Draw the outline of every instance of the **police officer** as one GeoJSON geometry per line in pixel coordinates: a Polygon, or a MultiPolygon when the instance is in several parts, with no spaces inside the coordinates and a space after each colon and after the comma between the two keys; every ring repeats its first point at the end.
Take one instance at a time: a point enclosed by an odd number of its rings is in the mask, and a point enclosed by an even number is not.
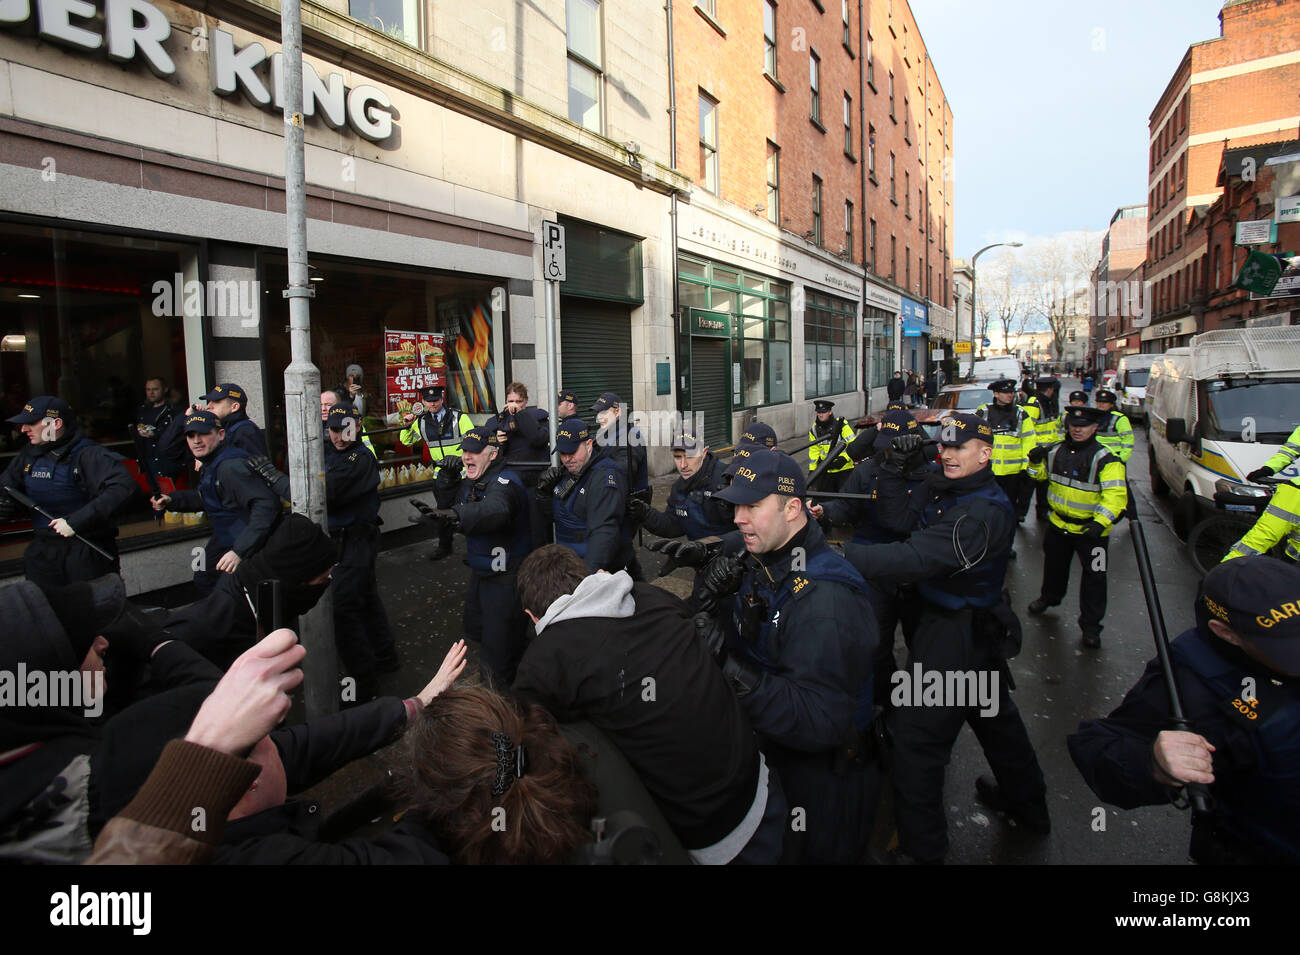
{"type": "Polygon", "coordinates": [[[138,467],[152,493],[159,493],[158,477],[171,477],[177,472],[177,462],[160,460],[159,439],[173,420],[182,410],[168,400],[166,381],[161,378],[150,378],[145,383],[146,402],[137,410],[133,427],[133,436],[138,467]]]}
{"type": "MultiPolygon", "coordinates": [[[[862,552],[871,545],[906,540],[911,529],[911,519],[906,506],[882,507],[877,494],[881,469],[888,463],[905,475],[912,490],[922,485],[933,468],[924,453],[921,429],[915,418],[904,409],[883,414],[876,432],[873,455],[856,466],[842,487],[842,493],[862,495],[863,499],[829,499],[810,508],[814,517],[827,525],[851,525],[854,529],[852,538],[844,547],[844,555],[859,573],[863,573],[862,552]],[[895,449],[894,438],[911,437],[913,441],[901,442],[895,449]]],[[[867,590],[876,618],[880,640],[875,665],[875,699],[883,705],[889,698],[890,678],[895,670],[894,643],[901,607],[898,587],[880,583],[863,574],[867,582],[867,590]]]]}
{"type": "MultiPolygon", "coordinates": [[[[1058,398],[1060,383],[1058,379],[1045,377],[1037,379],[1035,395],[1029,400],[1037,409],[1038,414],[1034,421],[1037,447],[1048,449],[1062,440],[1063,436],[1058,398]]],[[[1036,515],[1040,523],[1048,518],[1049,510],[1045,485],[1037,485],[1035,491],[1036,515]]]]}
{"type": "Polygon", "coordinates": [[[1142,676],[1108,718],[1084,721],[1067,740],[1072,758],[1091,789],[1103,800],[1126,809],[1146,805],[1168,805],[1189,782],[1208,786],[1213,811],[1209,818],[1195,817],[1190,856],[1201,864],[1300,865],[1300,747],[1300,598],[1300,569],[1270,557],[1220,563],[1204,577],[1196,606],[1196,625],[1172,641],[1171,654],[1191,731],[1169,730],[1170,703],[1159,659],[1150,660],[1142,676]]]}
{"type": "Polygon", "coordinates": [[[1285,540],[1285,558],[1300,563],[1300,478],[1291,478],[1277,486],[1267,506],[1256,522],[1241,539],[1237,541],[1224,557],[1224,561],[1246,556],[1258,556],[1268,554],[1276,545],[1285,540]]]}
{"type": "MultiPolygon", "coordinates": [[[[440,469],[445,464],[455,467],[459,465],[460,445],[461,436],[474,427],[468,414],[445,405],[445,386],[429,386],[420,391],[424,404],[424,410],[418,417],[408,411],[402,418],[407,427],[399,433],[399,441],[413,448],[421,441],[425,442],[433,467],[440,469]]],[[[427,556],[431,560],[440,560],[451,552],[453,532],[445,523],[440,530],[437,548],[427,556]]]]}
{"type": "MultiPolygon", "coordinates": [[[[807,436],[810,442],[814,442],[808,449],[808,469],[810,474],[815,471],[830,452],[838,439],[842,437],[846,444],[854,440],[854,432],[846,420],[833,414],[834,402],[819,399],[814,401],[815,421],[807,436]]],[[[846,452],[841,452],[818,479],[818,490],[837,491],[854,466],[854,462],[846,452]]]]}
{"type": "MultiPolygon", "coordinates": [[[[928,673],[942,673],[945,686],[953,685],[947,674],[962,673],[996,682],[996,706],[984,706],[969,699],[944,699],[940,706],[922,705],[921,687],[894,695],[889,724],[893,738],[895,810],[901,859],[924,863],[941,863],[948,847],[943,788],[945,767],[963,723],[971,724],[997,779],[981,776],[975,785],[980,798],[993,808],[1008,812],[1029,830],[1045,835],[1050,829],[1044,779],[1025,728],[1009,692],[1005,661],[1019,651],[1020,627],[1004,596],[1003,584],[1016,523],[1013,505],[996,482],[991,466],[994,436],[989,424],[975,415],[957,414],[945,419],[940,431],[941,470],[909,496],[906,478],[894,461],[883,465],[879,493],[880,507],[910,510],[915,528],[906,541],[863,548],[857,566],[876,584],[915,585],[915,599],[904,602],[904,631],[909,653],[903,672],[913,683],[928,673]]],[[[897,677],[895,691],[905,689],[897,677]]]]}
{"type": "Polygon", "coordinates": [[[568,389],[562,389],[557,394],[557,420],[562,422],[568,418],[578,416],[577,406],[578,398],[575,391],[568,389]]]}
{"type": "Polygon", "coordinates": [[[770,449],[775,449],[777,445],[777,437],[773,428],[766,423],[755,420],[744,429],[737,444],[739,446],[747,445],[753,447],[760,447],[770,449]]]}
{"type": "Polygon", "coordinates": [[[542,468],[532,467],[513,467],[520,463],[546,462],[550,460],[549,439],[549,416],[546,410],[528,405],[528,389],[522,382],[512,382],[507,387],[505,407],[489,425],[495,432],[498,440],[498,454],[506,465],[513,468],[529,491],[528,498],[534,548],[548,542],[549,528],[549,510],[544,512],[536,504],[534,490],[542,468]]]}
{"type": "Polygon", "coordinates": [[[341,661],[356,681],[356,700],[362,702],[375,698],[379,692],[377,672],[391,672],[399,667],[395,642],[377,587],[376,562],[380,547],[378,484],[380,477],[376,458],[360,442],[361,428],[360,415],[350,403],[333,405],[328,413],[329,446],[325,449],[326,499],[330,537],[339,545],[339,560],[332,573],[334,601],[335,638],[341,661]]]}
{"type": "MultiPolygon", "coordinates": [[[[1032,491],[1027,476],[1029,452],[1038,445],[1033,416],[1026,408],[1015,403],[1016,384],[1013,379],[1006,378],[992,382],[989,387],[995,399],[992,403],[979,406],[974,413],[986,419],[994,433],[994,445],[991,465],[996,482],[1016,507],[1018,522],[1023,520],[1032,491]]],[[[1010,556],[1015,559],[1014,548],[1010,556]]]]}
{"type": "MultiPolygon", "coordinates": [[[[355,410],[355,416],[358,423],[356,432],[362,444],[377,458],[377,454],[369,437],[363,429],[362,421],[364,413],[354,400],[348,400],[343,397],[346,392],[336,389],[325,389],[320,394],[320,404],[322,427],[322,434],[326,450],[331,447],[330,436],[329,418],[330,410],[337,405],[351,405],[355,410]]],[[[284,499],[288,500],[289,496],[285,494],[284,499]]]]}
{"type": "Polygon", "coordinates": [[[218,572],[233,573],[241,561],[260,549],[281,515],[280,500],[248,465],[249,454],[245,449],[224,440],[225,432],[215,414],[209,410],[188,413],[183,420],[184,434],[190,450],[201,467],[198,490],[178,490],[152,497],[154,510],[204,511],[212,526],[212,534],[204,549],[202,561],[194,573],[194,585],[204,596],[213,589],[218,572]]]}
{"type": "Polygon", "coordinates": [[[1298,426],[1276,453],[1267,460],[1264,465],[1247,474],[1247,481],[1256,482],[1262,478],[1272,476],[1294,464],[1300,456],[1300,426],[1298,426]]]}
{"type": "Polygon", "coordinates": [[[627,475],[630,492],[644,492],[648,487],[648,472],[646,442],[638,428],[623,417],[624,403],[615,392],[603,392],[591,407],[597,418],[599,429],[595,439],[598,445],[606,449],[623,467],[627,475]]]}
{"type": "Polygon", "coordinates": [[[562,466],[552,467],[539,478],[536,491],[539,501],[550,501],[557,542],[573,550],[586,560],[592,571],[605,570],[612,573],[627,567],[632,557],[632,524],[627,515],[628,479],[624,469],[607,448],[598,448],[585,423],[576,416],[560,423],[555,440],[562,466]]]}
{"type": "Polygon", "coordinates": [[[1049,451],[1041,446],[1030,452],[1030,477],[1044,487],[1052,510],[1044,541],[1044,564],[1040,596],[1028,605],[1029,613],[1039,615],[1062,602],[1067,591],[1072,556],[1077,554],[1082,564],[1079,619],[1083,645],[1090,648],[1100,647],[1100,635],[1107,602],[1106,571],[1109,532],[1128,504],[1125,465],[1096,440],[1095,434],[1107,413],[1090,407],[1070,407],[1063,418],[1069,436],[1049,451]]]}
{"type": "Polygon", "coordinates": [[[218,385],[201,398],[208,403],[207,410],[216,416],[225,432],[224,443],[243,449],[250,455],[267,455],[268,451],[264,433],[247,415],[245,409],[247,392],[241,387],[232,383],[218,385]]]}
{"type": "Polygon", "coordinates": [[[1089,401],[1088,394],[1082,391],[1077,390],[1070,393],[1068,397],[1068,407],[1084,407],[1088,405],[1089,401]]]}
{"type": "MultiPolygon", "coordinates": [[[[74,421],[69,405],[57,396],[36,396],[8,421],[19,426],[29,442],[10,462],[0,479],[0,487],[12,488],[28,496],[54,519],[33,514],[33,537],[24,554],[26,579],[43,586],[57,586],[121,572],[115,540],[117,532],[113,517],[134,498],[137,486],[119,457],[87,437],[74,421]],[[112,556],[108,559],[87,546],[87,540],[112,556]]],[[[0,520],[11,520],[19,511],[18,503],[0,490],[0,520]]]]}
{"type": "Polygon", "coordinates": [[[532,549],[528,493],[520,477],[500,458],[495,431],[483,425],[466,432],[461,441],[464,478],[451,473],[434,483],[441,522],[465,534],[471,572],[464,609],[464,631],[469,638],[481,641],[481,661],[499,688],[511,685],[526,642],[527,622],[515,588],[518,566],[532,549]]]}
{"type": "Polygon", "coordinates": [[[1134,443],[1133,430],[1127,416],[1115,408],[1117,397],[1113,391],[1104,388],[1096,390],[1095,399],[1095,407],[1109,414],[1099,427],[1097,433],[1097,440],[1122,462],[1127,466],[1133,451],[1134,443]]]}
{"type": "Polygon", "coordinates": [[[786,862],[853,863],[862,861],[872,829],[880,785],[879,765],[860,743],[872,717],[872,662],[878,639],[864,580],[853,567],[833,550],[805,508],[806,481],[798,463],[779,451],[756,449],[727,468],[733,482],[718,495],[735,506],[735,524],[743,539],[744,555],[722,554],[707,565],[704,591],[711,610],[696,617],[698,628],[715,654],[759,737],[765,757],[779,776],[791,806],[803,807],[805,829],[787,833],[786,862]]]}

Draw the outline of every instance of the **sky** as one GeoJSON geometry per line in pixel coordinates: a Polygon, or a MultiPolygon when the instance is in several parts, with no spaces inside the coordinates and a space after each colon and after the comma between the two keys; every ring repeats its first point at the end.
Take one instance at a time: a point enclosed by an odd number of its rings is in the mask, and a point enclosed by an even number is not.
{"type": "MultiPolygon", "coordinates": [[[[1144,202],[1147,194],[1148,118],[1190,44],[1218,36],[1221,0],[1037,0],[909,0],[954,115],[955,217],[954,257],[968,259],[979,248],[995,241],[1034,241],[1061,233],[1102,232],[1117,207],[1144,202]]],[[[1002,250],[994,250],[981,257],[980,266],[989,265],[1002,250]]]]}

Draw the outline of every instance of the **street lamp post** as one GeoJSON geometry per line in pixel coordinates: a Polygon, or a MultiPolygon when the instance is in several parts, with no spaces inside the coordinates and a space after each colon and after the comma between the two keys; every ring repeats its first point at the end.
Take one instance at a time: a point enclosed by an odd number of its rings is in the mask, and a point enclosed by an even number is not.
{"type": "Polygon", "coordinates": [[[980,255],[993,248],[1004,246],[1018,248],[1024,245],[1020,242],[991,243],[977,251],[971,259],[971,273],[972,289],[971,294],[972,312],[970,345],[971,345],[971,371],[972,375],[975,359],[975,351],[974,346],[977,309],[977,277],[976,264],[980,255]]]}

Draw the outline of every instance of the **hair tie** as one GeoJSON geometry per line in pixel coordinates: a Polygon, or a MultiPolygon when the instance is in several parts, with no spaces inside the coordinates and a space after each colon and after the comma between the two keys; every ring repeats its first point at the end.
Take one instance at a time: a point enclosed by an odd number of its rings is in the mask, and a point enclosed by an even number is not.
{"type": "Polygon", "coordinates": [[[527,766],[526,753],[522,742],[517,745],[512,744],[508,735],[502,732],[493,732],[492,737],[495,746],[497,767],[496,776],[492,790],[492,795],[501,797],[509,788],[515,779],[523,777],[527,766]]]}

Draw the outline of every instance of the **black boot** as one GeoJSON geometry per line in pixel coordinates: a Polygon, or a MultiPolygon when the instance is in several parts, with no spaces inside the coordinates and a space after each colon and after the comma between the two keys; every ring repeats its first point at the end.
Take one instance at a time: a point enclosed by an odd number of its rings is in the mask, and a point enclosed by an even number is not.
{"type": "Polygon", "coordinates": [[[1028,804],[1012,804],[1002,793],[994,777],[982,774],[976,781],[977,798],[987,807],[996,811],[1007,813],[1018,823],[1035,834],[1045,836],[1051,832],[1050,818],[1045,798],[1028,804]]]}

